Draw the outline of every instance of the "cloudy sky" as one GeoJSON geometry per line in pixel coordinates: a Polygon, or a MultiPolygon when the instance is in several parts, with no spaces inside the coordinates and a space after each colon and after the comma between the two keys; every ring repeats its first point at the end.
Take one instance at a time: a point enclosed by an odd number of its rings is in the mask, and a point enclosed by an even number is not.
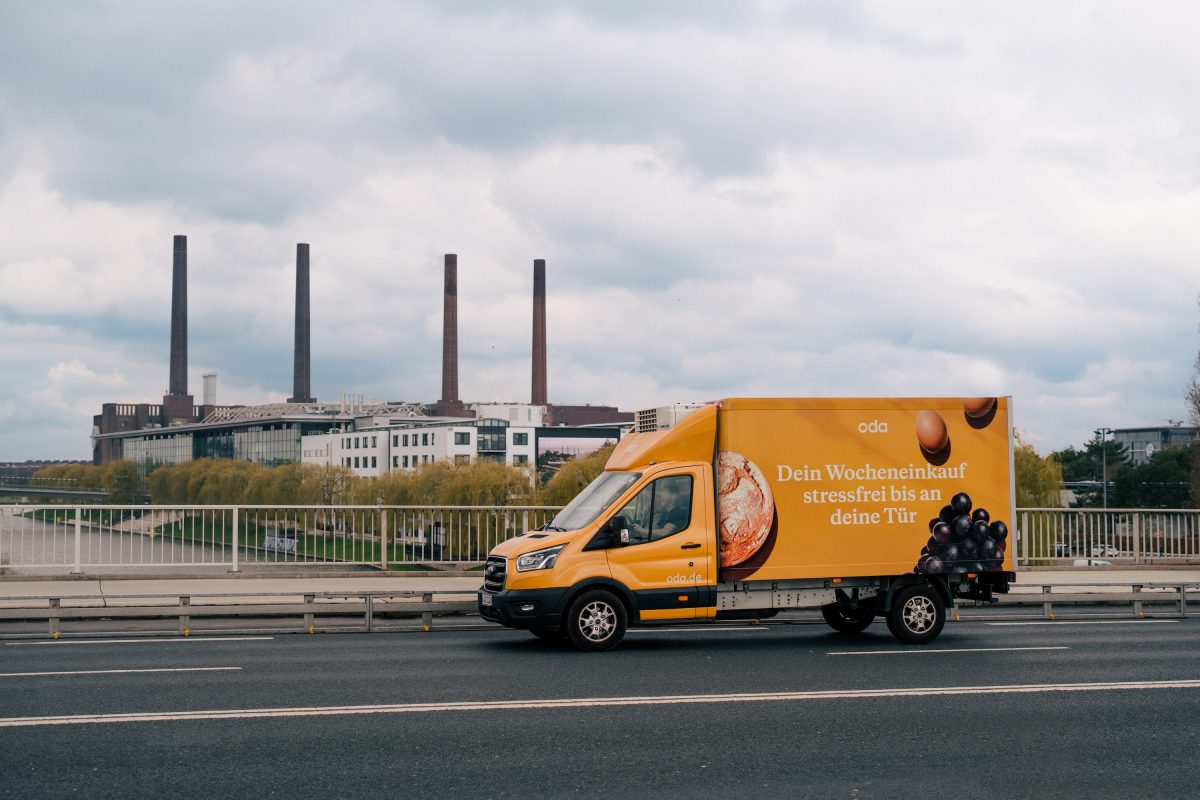
{"type": "Polygon", "coordinates": [[[556,3],[5,2],[0,10],[0,459],[90,457],[90,419],[104,401],[159,402],[167,384],[172,234],[189,236],[190,390],[200,399],[202,372],[218,372],[220,403],[276,402],[290,395],[295,243],[312,243],[313,391],[324,400],[348,391],[383,400],[434,401],[440,392],[441,254],[459,253],[461,397],[470,400],[529,400],[532,258],[547,258],[550,401],[617,404],[625,410],[733,395],[1014,395],[1017,426],[1042,452],[1087,440],[1094,428],[1161,424],[1186,417],[1182,396],[1197,350],[1197,255],[1200,251],[1200,51],[1194,46],[1200,18],[1195,4],[1081,3],[634,2],[556,3]]]}

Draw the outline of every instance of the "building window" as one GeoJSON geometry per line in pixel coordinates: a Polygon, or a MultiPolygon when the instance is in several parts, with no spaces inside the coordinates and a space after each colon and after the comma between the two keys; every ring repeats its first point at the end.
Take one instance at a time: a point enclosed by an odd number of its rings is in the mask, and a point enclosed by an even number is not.
{"type": "Polygon", "coordinates": [[[397,435],[393,435],[392,438],[392,446],[395,447],[399,446],[399,436],[397,435]]]}
{"type": "Polygon", "coordinates": [[[356,456],[353,460],[354,460],[354,468],[359,468],[359,466],[360,458],[356,456]]]}
{"type": "Polygon", "coordinates": [[[358,437],[354,437],[354,448],[357,449],[360,447],[360,438],[358,437]]]}
{"type": "Polygon", "coordinates": [[[376,449],[377,445],[377,436],[372,435],[371,440],[371,447],[376,449]]]}
{"type": "Polygon", "coordinates": [[[456,464],[470,464],[470,456],[467,454],[457,454],[454,458],[456,464]]]}
{"type": "Polygon", "coordinates": [[[392,459],[392,467],[395,468],[399,466],[399,457],[397,456],[393,456],[392,459]]]}
{"type": "Polygon", "coordinates": [[[454,432],[454,445],[470,445],[470,436],[469,432],[454,432]]]}
{"type": "Polygon", "coordinates": [[[377,468],[377,456],[371,456],[371,467],[373,468],[377,468]]]}
{"type": "Polygon", "coordinates": [[[436,433],[431,433],[430,436],[430,445],[434,445],[435,441],[436,433]]]}
{"type": "Polygon", "coordinates": [[[430,458],[428,455],[424,455],[423,457],[422,455],[422,463],[428,463],[430,458]]]}
{"type": "Polygon", "coordinates": [[[524,465],[528,463],[528,456],[523,454],[514,455],[514,459],[513,463],[519,465],[524,465]]]}
{"type": "Polygon", "coordinates": [[[404,457],[403,455],[403,467],[408,469],[409,465],[409,458],[406,454],[404,457]]]}
{"type": "Polygon", "coordinates": [[[403,440],[403,446],[407,447],[409,444],[409,436],[405,433],[402,438],[403,440]]]}
{"type": "Polygon", "coordinates": [[[528,445],[528,433],[513,433],[513,445],[528,445]]]}
{"type": "Polygon", "coordinates": [[[422,446],[429,446],[429,435],[425,432],[422,436],[422,446]]]}

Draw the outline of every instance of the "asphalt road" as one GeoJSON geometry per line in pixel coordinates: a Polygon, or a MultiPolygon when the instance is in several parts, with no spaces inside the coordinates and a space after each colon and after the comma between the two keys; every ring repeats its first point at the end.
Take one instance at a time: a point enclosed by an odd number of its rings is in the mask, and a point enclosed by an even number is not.
{"type": "Polygon", "coordinates": [[[842,636],[813,623],[633,632],[616,652],[588,656],[505,630],[394,634],[17,642],[0,643],[0,797],[180,798],[557,797],[1006,798],[1042,797],[1137,798],[1195,796],[1200,780],[1197,719],[1200,715],[1200,619],[1043,621],[969,621],[951,623],[937,643],[923,649],[897,645],[880,622],[860,636],[842,636]]]}

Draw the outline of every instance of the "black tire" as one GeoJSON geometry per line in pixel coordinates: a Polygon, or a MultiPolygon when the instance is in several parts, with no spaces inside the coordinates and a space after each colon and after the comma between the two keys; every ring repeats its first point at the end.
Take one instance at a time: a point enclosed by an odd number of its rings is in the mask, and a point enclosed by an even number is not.
{"type": "Polygon", "coordinates": [[[836,603],[821,606],[822,615],[825,620],[834,630],[844,633],[859,633],[865,630],[874,620],[874,610],[869,608],[849,609],[843,608],[836,603]]]}
{"type": "Polygon", "coordinates": [[[600,589],[583,592],[571,605],[565,621],[567,637],[575,648],[582,651],[598,652],[612,649],[621,641],[627,626],[627,615],[623,603],[610,592],[600,589]]]}
{"type": "Polygon", "coordinates": [[[556,642],[562,641],[565,637],[565,632],[560,629],[533,628],[529,631],[539,639],[556,642]]]}
{"type": "Polygon", "coordinates": [[[895,638],[904,643],[911,644],[926,644],[937,638],[944,626],[946,619],[945,606],[941,597],[931,587],[923,585],[914,585],[900,590],[894,595],[891,609],[887,616],[888,627],[895,638]]]}

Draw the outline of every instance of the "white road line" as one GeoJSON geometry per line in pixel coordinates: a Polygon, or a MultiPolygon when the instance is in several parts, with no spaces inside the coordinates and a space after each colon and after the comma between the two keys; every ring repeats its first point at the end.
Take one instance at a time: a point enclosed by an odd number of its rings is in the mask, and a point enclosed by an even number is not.
{"type": "Polygon", "coordinates": [[[188,672],[235,671],[241,671],[243,667],[206,667],[202,668],[155,668],[66,671],[30,672],[0,673],[0,678],[26,677],[94,675],[115,674],[173,673],[188,672]]]}
{"type": "Polygon", "coordinates": [[[764,626],[724,627],[691,626],[686,628],[658,627],[632,629],[626,630],[627,634],[679,633],[692,633],[703,632],[707,633],[720,632],[765,632],[769,629],[764,626]]]}
{"type": "Polygon", "coordinates": [[[847,651],[829,652],[825,655],[834,656],[881,655],[904,655],[930,653],[963,653],[986,652],[1033,651],[1056,650],[1068,650],[1068,646],[1032,646],[1028,647],[963,648],[945,649],[935,649],[919,648],[888,650],[860,651],[847,651]]]}
{"type": "Polygon", "coordinates": [[[1049,625],[1056,626],[1081,625],[1118,625],[1171,624],[1178,623],[1180,620],[1099,620],[1095,621],[1039,621],[1017,622],[988,622],[984,624],[995,626],[1045,626],[1049,625]]]}
{"type": "Polygon", "coordinates": [[[732,694],[644,696],[407,704],[212,710],[0,718],[0,728],[84,724],[242,719],[472,711],[601,708],[607,707],[853,699],[896,698],[965,695],[1028,694],[1163,689],[1200,689],[1200,680],[994,685],[732,694]]]}
{"type": "Polygon", "coordinates": [[[5,642],[9,646],[42,646],[112,644],[148,644],[191,642],[230,642],[267,641],[275,639],[270,636],[222,637],[202,637],[148,638],[120,639],[66,640],[19,642],[5,642]]]}

